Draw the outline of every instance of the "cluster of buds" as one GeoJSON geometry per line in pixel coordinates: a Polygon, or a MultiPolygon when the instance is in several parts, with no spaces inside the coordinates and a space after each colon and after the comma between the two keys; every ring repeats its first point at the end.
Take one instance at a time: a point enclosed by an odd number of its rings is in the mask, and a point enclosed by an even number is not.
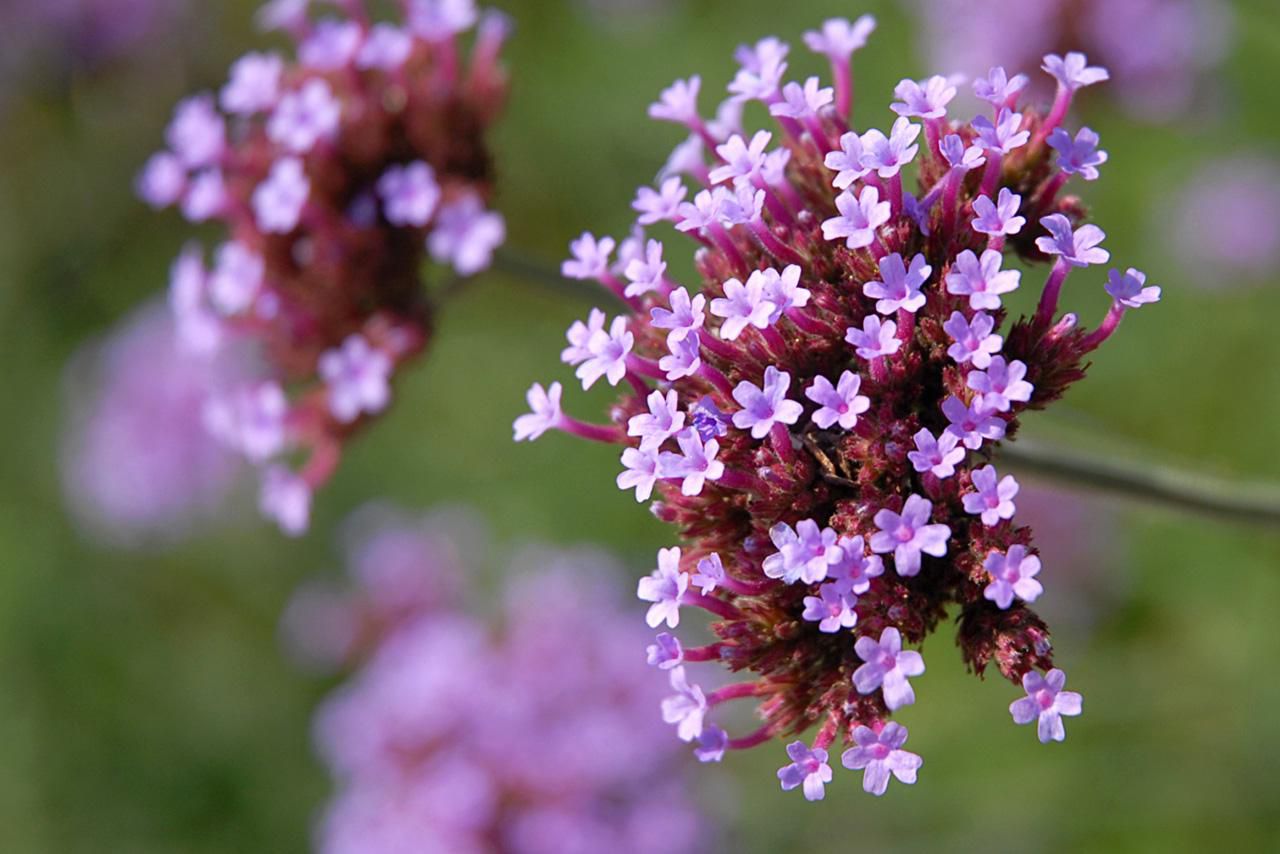
{"type": "Polygon", "coordinates": [[[851,58],[875,26],[868,16],[855,23],[834,19],[804,37],[810,48],[830,58],[836,84],[784,82],[789,47],[773,37],[739,49],[740,68],[714,123],[698,113],[699,78],[676,82],[649,113],[692,132],[669,162],[660,186],[638,191],[639,226],[666,223],[695,241],[700,290],[671,280],[661,241],[634,236],[621,263],[609,263],[614,241],[585,235],[573,244],[566,275],[597,280],[626,306],[611,322],[602,310],[570,327],[564,356],[586,388],[602,378],[626,390],[605,425],[580,421],[561,411],[562,385],[532,386],[529,412],[515,421],[515,439],[532,439],[551,429],[624,446],[619,484],[680,530],[682,545],[659,551],[657,569],[638,585],[652,627],[674,629],[690,606],[710,612],[714,643],[688,647],[664,630],[649,648],[649,662],[669,671],[674,693],[662,713],[703,760],[817,728],[814,742],[793,741],[781,784],[819,800],[831,775],[827,749],[842,739],[844,766],[864,771],[864,789],[883,795],[891,777],[913,783],[922,759],[904,748],[908,729],[889,717],[915,701],[910,679],[925,670],[917,645],[954,611],[964,660],[980,676],[990,665],[1027,692],[1010,707],[1016,723],[1038,722],[1040,741],[1063,739],[1062,717],[1080,713],[1080,695],[1064,690],[1044,622],[1029,607],[1042,591],[1032,532],[1014,521],[1019,484],[992,464],[1001,442],[1014,438],[1023,412],[1052,403],[1085,374],[1085,359],[1115,331],[1126,311],[1160,298],[1138,270],[1111,271],[1105,283],[1113,308],[1092,331],[1058,308],[1064,283],[1109,258],[1079,199],[1063,193],[1068,178],[1095,180],[1106,157],[1088,128],[1072,135],[1060,126],[1078,89],[1108,77],[1079,54],[1045,56],[1043,67],[1057,82],[1057,95],[1047,112],[1018,102],[1028,79],[996,67],[972,86],[991,111],[964,123],[947,116],[957,87],[945,76],[898,83],[890,130],[850,130],[851,58]],[[1001,298],[1022,285],[1022,272],[1004,267],[1010,257],[1053,264],[1033,314],[1012,320],[1001,298]],[[726,703],[753,701],[760,727],[733,738],[714,721],[726,703]],[[750,678],[705,692],[688,667],[711,661],[750,678]],[[750,134],[740,126],[741,105],[762,102],[779,127],[750,134]],[[906,168],[916,172],[918,191],[907,191],[906,168]],[[686,176],[700,185],[689,199],[686,176]]]}
{"type": "Polygon", "coordinates": [[[202,250],[189,246],[174,265],[169,297],[183,347],[212,359],[248,346],[266,366],[261,382],[211,393],[205,416],[211,434],[264,469],[261,509],[291,535],[306,530],[312,492],[334,473],[344,443],[362,423],[388,406],[393,372],[425,350],[431,336],[436,302],[421,280],[427,255],[465,277],[484,269],[506,233],[503,218],[487,209],[493,175],[484,135],[505,100],[505,76],[496,62],[509,25],[497,13],[481,17],[470,0],[404,0],[404,26],[371,20],[361,0],[338,1],[340,16],[313,17],[307,0],[276,0],[262,10],[263,26],[286,31],[297,43],[296,60],[274,53],[251,53],[237,61],[219,94],[199,94],[180,103],[167,133],[168,149],[152,157],[139,178],[139,194],[156,208],[174,205],[194,224],[216,219],[229,233],[208,268],[202,250]],[[460,56],[459,35],[478,28],[468,64],[460,56]],[[288,466],[286,454],[305,458],[300,471],[288,466]]]}
{"type": "Polygon", "coordinates": [[[420,519],[376,508],[359,514],[350,528],[351,581],[346,590],[307,588],[292,608],[286,627],[312,661],[344,662],[359,669],[318,711],[315,730],[319,751],[338,779],[339,791],[317,827],[317,850],[333,854],[352,852],[512,852],[516,854],[643,854],[705,850],[707,823],[692,803],[686,775],[675,773],[684,758],[653,711],[665,684],[635,653],[644,636],[602,571],[623,572],[609,557],[594,552],[530,549],[517,555],[494,620],[482,618],[464,603],[483,533],[453,512],[420,519]],[[476,721],[486,720],[483,737],[477,739],[476,721]]]}

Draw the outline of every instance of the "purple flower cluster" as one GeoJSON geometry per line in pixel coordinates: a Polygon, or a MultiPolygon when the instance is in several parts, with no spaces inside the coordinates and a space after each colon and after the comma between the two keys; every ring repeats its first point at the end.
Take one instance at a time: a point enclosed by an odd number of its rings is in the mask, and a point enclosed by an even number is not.
{"type": "Polygon", "coordinates": [[[356,523],[351,545],[353,587],[349,592],[305,590],[285,627],[302,630],[313,657],[359,665],[356,673],[321,707],[314,726],[318,749],[336,778],[338,790],[317,827],[317,849],[329,854],[413,852],[548,854],[552,852],[642,854],[705,850],[707,827],[679,772],[683,760],[654,711],[664,684],[636,653],[643,636],[602,576],[619,570],[608,557],[592,552],[529,550],[516,557],[509,587],[499,597],[496,620],[482,619],[463,605],[463,579],[474,573],[458,556],[476,551],[459,538],[456,514],[417,520],[383,511],[366,512],[356,523]]]}
{"type": "Polygon", "coordinates": [[[421,268],[428,256],[465,277],[483,270],[506,234],[502,216],[486,208],[493,172],[483,138],[505,99],[506,77],[496,61],[509,26],[500,14],[479,15],[471,0],[404,0],[404,26],[371,20],[360,0],[338,3],[341,16],[311,16],[308,0],[273,0],[261,12],[263,26],[285,30],[297,43],[296,59],[277,53],[249,53],[232,66],[228,83],[217,93],[198,94],[180,103],[166,134],[167,149],[153,156],[138,178],[138,193],[156,209],[176,205],[190,222],[218,221],[228,233],[209,264],[199,248],[186,248],[172,270],[170,302],[183,348],[211,360],[248,348],[271,367],[261,383],[209,399],[205,413],[212,435],[263,468],[262,510],[291,535],[306,530],[312,492],[332,475],[344,444],[363,422],[389,406],[392,375],[430,343],[436,300],[422,287],[421,268]],[[459,35],[477,28],[469,64],[461,61],[459,35]],[[284,455],[305,457],[300,472],[286,467],[284,455]]]}
{"type": "Polygon", "coordinates": [[[1042,590],[1031,530],[1014,522],[1019,484],[993,464],[1001,441],[1013,438],[1025,410],[1044,408],[1084,375],[1086,358],[1114,332],[1126,312],[1160,297],[1141,272],[1112,270],[1104,284],[1113,308],[1093,331],[1058,309],[1063,287],[1109,259],[1078,198],[1063,193],[1067,179],[1093,180],[1106,157],[1087,129],[1071,136],[1060,126],[1078,89],[1108,78],[1080,54],[1045,56],[1042,66],[1058,85],[1047,111],[1019,101],[1026,78],[995,67],[972,88],[990,107],[969,123],[947,114],[958,88],[948,77],[901,81],[884,130],[850,128],[850,58],[875,24],[832,20],[805,40],[832,61],[835,87],[784,82],[789,46],[772,37],[738,50],[739,70],[714,124],[700,117],[696,77],[669,87],[649,113],[689,130],[659,187],[640,189],[634,204],[643,226],[665,222],[695,242],[700,287],[681,284],[653,266],[669,247],[638,230],[613,261],[614,240],[585,235],[574,243],[565,274],[598,281],[624,306],[616,317],[599,310],[569,329],[563,357],[587,387],[602,379],[624,390],[607,424],[587,424],[562,412],[560,384],[530,391],[531,413],[516,420],[516,439],[532,439],[551,428],[624,447],[618,483],[681,532],[682,545],[661,550],[656,571],[638,584],[651,627],[677,628],[690,607],[711,613],[714,642],[689,648],[665,630],[650,648],[650,662],[669,671],[673,691],[663,715],[704,760],[817,727],[813,746],[792,742],[779,781],[816,801],[831,778],[827,749],[842,737],[844,766],[862,771],[866,791],[882,795],[891,777],[913,783],[922,760],[903,748],[908,732],[889,715],[916,701],[911,679],[925,670],[917,645],[951,613],[959,614],[958,642],[969,667],[980,675],[990,664],[1029,693],[1011,712],[1018,723],[1039,719],[1041,740],[1061,738],[1061,716],[1080,712],[1079,696],[1062,693],[1046,626],[1029,607],[1042,590]],[[1010,319],[1002,298],[1023,285],[1023,272],[1005,266],[1012,258],[1052,264],[1033,315],[1010,319]],[[722,703],[750,699],[763,722],[755,731],[731,738],[716,722],[722,703]],[[686,667],[711,661],[750,678],[705,692],[686,667]],[[750,133],[737,119],[744,101],[763,102],[778,126],[750,133]]]}

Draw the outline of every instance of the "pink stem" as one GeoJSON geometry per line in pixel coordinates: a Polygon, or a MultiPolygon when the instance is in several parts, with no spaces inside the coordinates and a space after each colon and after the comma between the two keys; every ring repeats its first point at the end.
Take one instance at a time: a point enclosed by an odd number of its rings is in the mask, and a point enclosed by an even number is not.
{"type": "Polygon", "coordinates": [[[1048,326],[1057,309],[1061,288],[1072,266],[1063,259],[1059,259],[1055,264],[1047,281],[1039,303],[1035,317],[1036,324],[1044,327],[1048,326]]]}
{"type": "Polygon", "coordinates": [[[767,723],[748,735],[728,740],[728,747],[735,750],[748,749],[759,745],[772,739],[774,734],[772,724],[767,723]]]}
{"type": "Polygon", "coordinates": [[[1088,352],[1097,348],[1113,334],[1119,326],[1127,309],[1118,301],[1113,303],[1102,324],[1085,338],[1081,344],[1083,351],[1088,352]]]}
{"type": "Polygon", "coordinates": [[[851,63],[850,58],[832,59],[832,75],[835,82],[835,103],[837,114],[847,121],[851,118],[851,114],[853,94],[853,83],[851,69],[851,63]]]}
{"type": "Polygon", "coordinates": [[[705,696],[708,707],[714,707],[728,701],[750,698],[756,696],[758,686],[756,682],[746,682],[728,685],[711,692],[705,696]]]}
{"type": "Polygon", "coordinates": [[[707,596],[697,593],[687,592],[681,599],[681,604],[699,607],[725,619],[734,620],[742,618],[741,612],[731,604],[715,597],[707,596]]]}
{"type": "Polygon", "coordinates": [[[611,425],[599,425],[587,423],[562,414],[560,419],[555,426],[565,432],[589,440],[609,444],[615,444],[622,441],[621,432],[615,427],[611,425]]]}

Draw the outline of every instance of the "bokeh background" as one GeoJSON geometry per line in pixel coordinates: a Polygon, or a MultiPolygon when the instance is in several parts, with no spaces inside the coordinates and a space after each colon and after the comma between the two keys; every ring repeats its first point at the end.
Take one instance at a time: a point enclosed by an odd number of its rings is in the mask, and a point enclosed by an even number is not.
{"type": "MultiPolygon", "coordinates": [[[[513,446],[509,427],[530,381],[567,378],[556,360],[564,328],[590,305],[580,294],[503,273],[488,274],[448,307],[431,357],[397,384],[395,409],[363,437],[317,502],[312,534],[292,542],[256,519],[248,487],[178,541],[120,541],[71,512],[59,459],[78,386],[65,373],[76,352],[161,293],[170,261],[192,231],[175,216],[154,215],[131,196],[132,177],[159,142],[172,105],[187,92],[219,86],[232,59],[265,41],[252,27],[253,1],[65,0],[40,4],[4,0],[0,8],[0,370],[6,401],[0,494],[0,852],[301,852],[330,786],[310,747],[310,712],[331,685],[296,668],[279,649],[278,616],[298,583],[341,563],[332,531],[348,513],[374,496],[414,508],[465,502],[483,513],[500,541],[589,542],[614,549],[632,569],[619,583],[630,588],[669,533],[614,485],[615,452],[552,435],[532,446],[513,446]]],[[[1065,745],[1043,746],[1007,718],[1012,686],[968,677],[945,630],[926,645],[929,670],[905,719],[926,762],[919,784],[873,800],[841,770],[821,806],[776,790],[779,744],[697,771],[731,850],[1112,851],[1276,850],[1280,843],[1280,628],[1280,533],[1081,493],[1041,492],[1034,503],[1046,550],[1045,599],[1061,661],[1088,702],[1065,745]]],[[[1142,267],[1165,290],[1163,303],[1133,315],[1063,404],[1026,421],[1025,436],[1248,480],[1280,481],[1280,273],[1279,12],[1273,0],[1205,2],[1227,29],[1192,28],[1206,52],[1170,64],[1195,80],[1174,107],[1142,111],[1143,95],[1089,94],[1080,111],[1111,153],[1101,180],[1084,188],[1116,262],[1142,267]]],[[[960,3],[733,0],[498,0],[519,24],[507,55],[515,90],[495,141],[511,250],[551,268],[582,229],[622,236],[635,186],[649,182],[679,135],[644,118],[645,106],[675,77],[700,72],[712,92],[731,77],[733,46],[770,33],[794,43],[792,77],[825,72],[798,37],[827,16],[875,12],[881,27],[856,61],[858,126],[887,125],[894,82],[934,71],[929,57],[955,56],[933,40],[973,12],[960,3]]],[[[1107,305],[1097,276],[1073,278],[1067,298],[1088,322],[1107,305]]],[[[1119,22],[1122,47],[1140,54],[1162,29],[1119,22]]],[[[1003,38],[1062,43],[1034,22],[1003,38]]],[[[606,392],[573,401],[582,416],[601,413],[606,392]]],[[[1075,2],[1071,38],[1091,38],[1075,2]]]]}

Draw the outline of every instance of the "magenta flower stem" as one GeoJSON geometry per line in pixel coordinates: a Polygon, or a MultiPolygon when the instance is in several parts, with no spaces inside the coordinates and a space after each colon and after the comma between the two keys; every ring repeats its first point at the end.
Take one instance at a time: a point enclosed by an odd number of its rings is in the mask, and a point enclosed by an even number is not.
{"type": "Polygon", "coordinates": [[[805,261],[804,257],[788,246],[774,234],[762,218],[756,218],[750,225],[753,234],[764,249],[777,260],[784,264],[804,265],[805,261]]]}
{"type": "Polygon", "coordinates": [[[774,735],[773,724],[766,723],[748,735],[728,740],[728,748],[736,750],[749,749],[769,741],[774,735]]]}
{"type": "Polygon", "coordinates": [[[833,78],[835,83],[835,106],[837,114],[846,121],[851,120],[851,115],[853,96],[853,82],[850,59],[833,60],[831,65],[833,78]]]}
{"type": "Polygon", "coordinates": [[[1002,155],[997,151],[992,150],[987,152],[988,158],[980,187],[980,194],[993,196],[1002,173],[1002,155]]]}
{"type": "Polygon", "coordinates": [[[616,296],[630,307],[633,311],[638,312],[642,311],[642,304],[636,297],[628,297],[625,292],[626,287],[624,283],[612,274],[605,272],[599,277],[598,281],[616,296]]]}
{"type": "Polygon", "coordinates": [[[722,657],[722,652],[727,646],[725,643],[717,642],[698,647],[686,647],[683,651],[683,656],[685,661],[694,662],[700,662],[717,661],[722,657]]]}
{"type": "Polygon", "coordinates": [[[1060,259],[1054,265],[1041,296],[1035,317],[1036,325],[1047,328],[1057,310],[1060,293],[1071,267],[1067,261],[1060,259]]]}
{"type": "Polygon", "coordinates": [[[682,599],[682,603],[701,608],[709,612],[728,620],[735,620],[743,618],[741,612],[731,604],[718,598],[697,593],[686,593],[682,599]]]}
{"type": "MultiPolygon", "coordinates": [[[[757,683],[753,681],[733,684],[722,687],[707,694],[706,701],[710,708],[732,700],[750,698],[756,696],[758,689],[757,683]]],[[[688,651],[686,651],[686,660],[688,657],[688,651]]]]}
{"type": "Polygon", "coordinates": [[[796,452],[792,444],[791,436],[786,426],[781,423],[775,423],[770,430],[770,441],[779,458],[788,464],[794,464],[797,460],[796,452]]]}
{"type": "Polygon", "coordinates": [[[732,468],[726,468],[722,475],[716,482],[720,485],[733,490],[757,494],[764,491],[764,485],[757,476],[732,468]]]}
{"type": "Polygon", "coordinates": [[[1116,300],[1109,310],[1101,325],[1085,338],[1081,346],[1087,352],[1093,351],[1109,338],[1119,326],[1126,312],[1126,307],[1116,300]]]}
{"type": "Polygon", "coordinates": [[[622,435],[618,428],[610,425],[599,425],[587,423],[563,414],[555,426],[564,432],[589,440],[609,444],[616,444],[622,441],[622,435]]]}
{"type": "Polygon", "coordinates": [[[1059,126],[1069,110],[1072,100],[1073,94],[1070,89],[1060,84],[1050,112],[1033,137],[1029,150],[1033,154],[1039,150],[1051,132],[1059,126]]]}
{"type": "Polygon", "coordinates": [[[732,384],[724,374],[703,360],[698,370],[698,375],[715,387],[719,392],[727,398],[731,396],[733,388],[732,384]]]}

